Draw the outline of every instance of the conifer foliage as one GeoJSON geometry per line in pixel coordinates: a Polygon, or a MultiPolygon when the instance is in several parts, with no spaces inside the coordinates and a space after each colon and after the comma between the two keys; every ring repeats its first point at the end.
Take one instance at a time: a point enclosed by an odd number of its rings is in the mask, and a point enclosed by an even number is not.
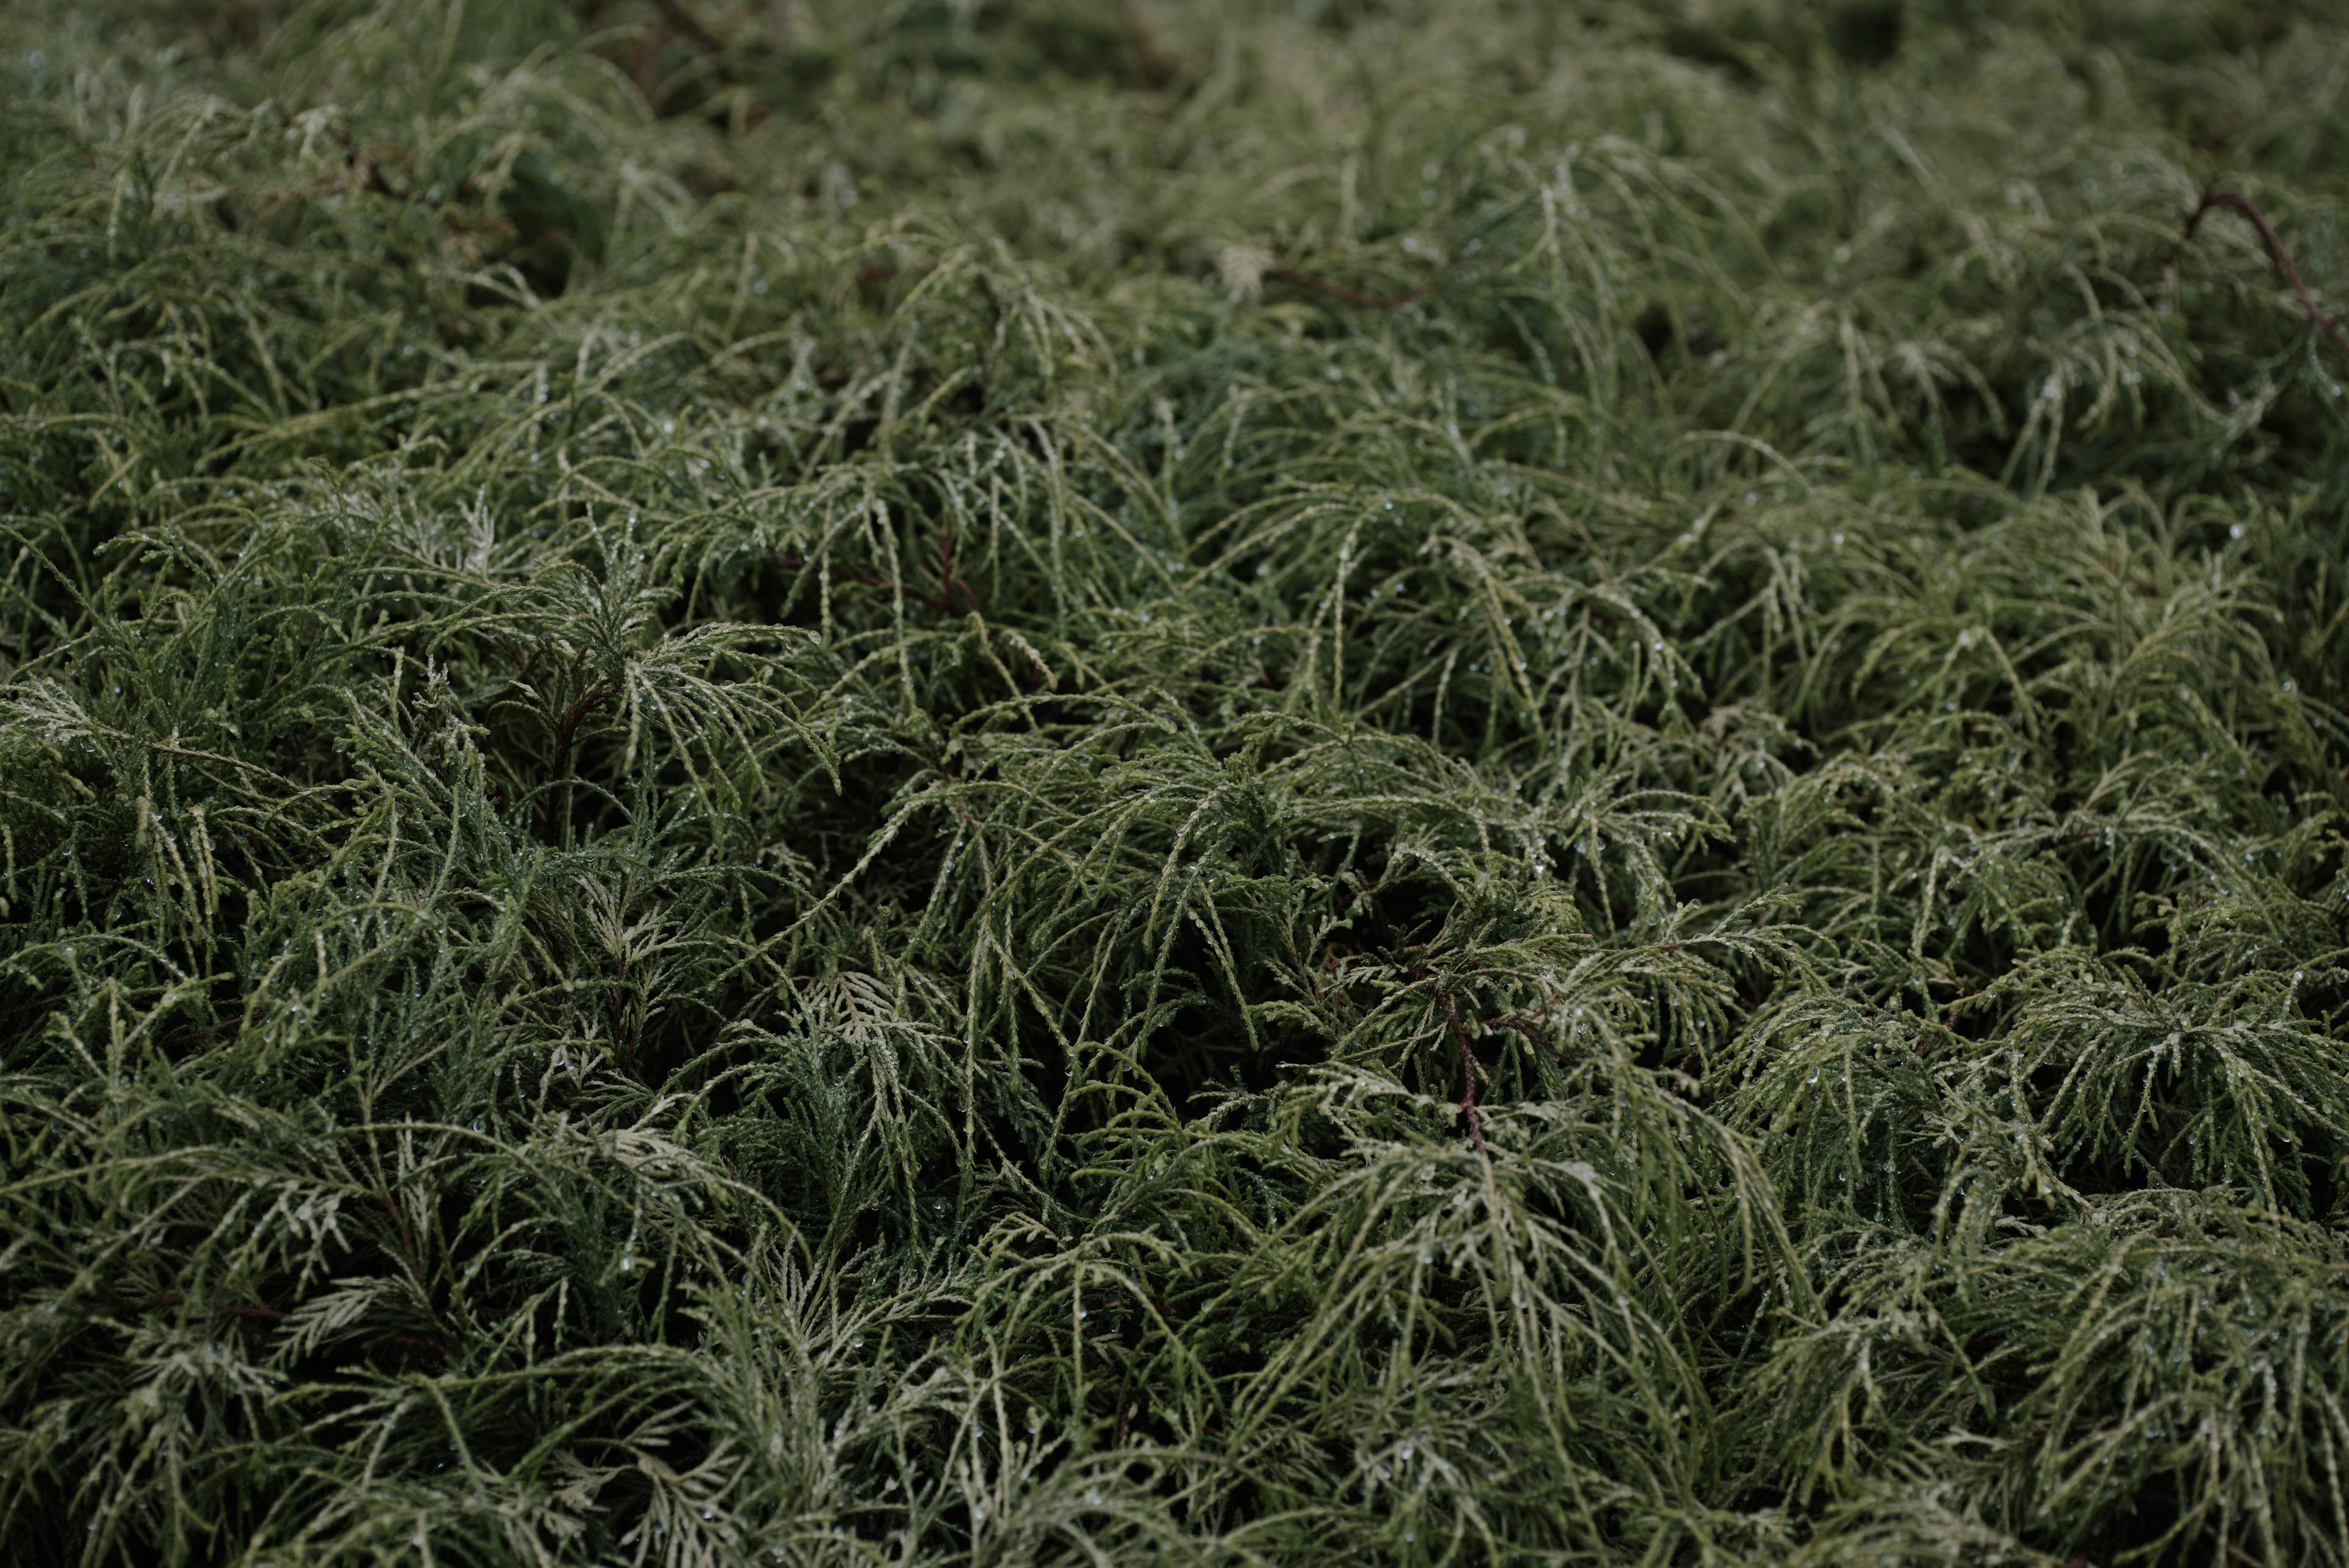
{"type": "Polygon", "coordinates": [[[2349,528],[2348,31],[2332,5],[2192,1],[810,0],[57,0],[0,12],[0,1545],[18,1563],[205,1564],[2349,1563],[2349,528]]]}

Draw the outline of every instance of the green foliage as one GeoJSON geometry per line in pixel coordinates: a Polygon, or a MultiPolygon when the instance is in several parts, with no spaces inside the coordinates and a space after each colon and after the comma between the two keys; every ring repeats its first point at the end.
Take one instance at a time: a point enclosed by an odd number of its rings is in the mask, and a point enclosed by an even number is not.
{"type": "Polygon", "coordinates": [[[779,5],[93,0],[0,16],[0,1542],[26,1563],[2348,1563],[2349,1028],[2349,370],[2236,213],[2180,229],[2206,187],[2242,191],[2270,217],[2322,306],[2341,298],[2349,36],[2325,5],[1301,1],[1233,6],[1008,0],[779,5]]]}

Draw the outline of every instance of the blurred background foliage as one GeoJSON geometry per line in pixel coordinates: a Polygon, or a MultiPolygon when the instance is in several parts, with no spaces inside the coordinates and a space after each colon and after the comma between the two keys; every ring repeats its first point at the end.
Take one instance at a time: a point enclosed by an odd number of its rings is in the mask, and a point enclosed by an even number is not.
{"type": "Polygon", "coordinates": [[[2349,1559],[2349,1246],[2344,1246],[2349,363],[2332,333],[2349,210],[2349,28],[2314,0],[82,0],[0,12],[0,1535],[12,1561],[99,1563],[2340,1563],[2349,1559]]]}

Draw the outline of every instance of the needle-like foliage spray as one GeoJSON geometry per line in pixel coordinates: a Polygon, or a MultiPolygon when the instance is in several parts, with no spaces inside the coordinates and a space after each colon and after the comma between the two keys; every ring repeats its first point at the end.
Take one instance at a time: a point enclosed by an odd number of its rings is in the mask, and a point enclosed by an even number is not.
{"type": "Polygon", "coordinates": [[[2349,208],[2349,29],[2323,4],[1237,0],[89,0],[0,16],[0,1557],[81,1564],[2349,1564],[2349,363],[2337,342],[2349,208]]]}

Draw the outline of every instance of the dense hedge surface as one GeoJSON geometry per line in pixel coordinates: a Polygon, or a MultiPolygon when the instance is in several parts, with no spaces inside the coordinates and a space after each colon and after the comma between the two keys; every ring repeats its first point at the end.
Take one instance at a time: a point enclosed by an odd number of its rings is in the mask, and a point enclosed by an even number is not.
{"type": "Polygon", "coordinates": [[[34,0],[0,15],[0,1555],[21,1563],[2349,1563],[2349,350],[2323,317],[2349,296],[2349,29],[2333,5],[2185,0],[34,0]]]}

